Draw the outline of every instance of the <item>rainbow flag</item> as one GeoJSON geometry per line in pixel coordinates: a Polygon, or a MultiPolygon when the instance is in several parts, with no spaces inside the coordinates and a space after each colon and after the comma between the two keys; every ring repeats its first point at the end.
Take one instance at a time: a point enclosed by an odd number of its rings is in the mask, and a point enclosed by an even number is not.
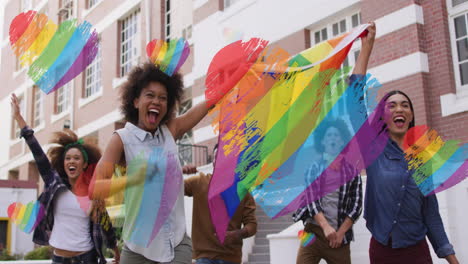
{"type": "Polygon", "coordinates": [[[216,128],[219,132],[219,146],[215,162],[214,173],[210,184],[208,197],[211,215],[218,236],[222,242],[230,219],[247,192],[251,192],[257,202],[269,216],[275,218],[289,213],[306,204],[308,197],[315,200],[334,190],[357,175],[358,171],[367,167],[382,151],[388,139],[386,134],[382,133],[384,124],[380,118],[383,114],[383,104],[376,104],[375,100],[363,100],[367,98],[374,98],[380,85],[375,79],[363,76],[348,84],[346,79],[351,69],[340,67],[355,40],[367,29],[366,24],[347,34],[321,43],[293,57],[281,49],[267,48],[265,40],[253,39],[244,43],[239,41],[229,45],[216,54],[208,70],[205,93],[209,106],[214,105],[216,128]],[[304,173],[316,156],[323,156],[323,153],[317,154],[313,147],[316,131],[326,129],[325,124],[341,117],[346,117],[345,123],[352,136],[345,139],[340,144],[338,152],[327,158],[327,163],[310,183],[305,178],[304,173]],[[336,174],[336,169],[344,163],[355,168],[343,176],[336,174]],[[323,186],[317,186],[317,182],[328,182],[323,186]],[[372,114],[368,115],[369,108],[372,114]]]}
{"type": "Polygon", "coordinates": [[[410,129],[405,136],[404,146],[406,158],[408,161],[408,169],[413,171],[412,177],[419,188],[425,196],[437,193],[447,189],[459,183],[468,177],[468,144],[461,144],[456,140],[443,141],[436,131],[425,126],[417,126],[410,129]]]}
{"type": "Polygon", "coordinates": [[[302,247],[306,247],[310,245],[316,241],[316,237],[314,233],[309,233],[303,230],[301,230],[298,232],[298,236],[300,240],[300,243],[302,247]]]}
{"type": "Polygon", "coordinates": [[[38,201],[30,202],[26,205],[24,205],[19,202],[17,202],[10,204],[7,210],[8,217],[23,231],[27,233],[31,233],[36,227],[43,218],[45,214],[44,207],[38,201]]]}
{"type": "Polygon", "coordinates": [[[56,90],[71,80],[82,72],[94,59],[98,52],[98,36],[97,32],[91,30],[92,27],[90,23],[86,21],[78,25],[77,19],[73,19],[65,21],[58,26],[44,14],[40,14],[31,10],[20,14],[13,19],[10,25],[9,32],[11,46],[15,54],[18,58],[22,66],[29,66],[28,75],[41,90],[48,94],[56,90]]]}
{"type": "Polygon", "coordinates": [[[147,55],[154,64],[159,65],[160,69],[168,75],[171,76],[179,70],[184,63],[188,57],[190,53],[190,48],[188,42],[182,38],[178,39],[173,39],[168,42],[158,39],[153,40],[147,44],[146,49],[147,55]]]}

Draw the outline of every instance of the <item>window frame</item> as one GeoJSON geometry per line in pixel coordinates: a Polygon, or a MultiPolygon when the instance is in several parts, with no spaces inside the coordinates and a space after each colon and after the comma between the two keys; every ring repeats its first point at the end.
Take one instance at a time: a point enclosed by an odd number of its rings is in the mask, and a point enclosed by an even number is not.
{"type": "MultiPolygon", "coordinates": [[[[118,59],[119,61],[118,66],[118,77],[121,78],[125,76],[130,72],[131,68],[139,63],[141,56],[141,11],[140,6],[130,12],[119,20],[119,29],[118,33],[119,45],[119,54],[118,59]],[[132,33],[132,39],[128,38],[124,40],[123,38],[124,34],[128,34],[128,31],[124,33],[124,26],[127,20],[131,19],[135,15],[135,24],[131,24],[136,26],[134,35],[132,33]],[[136,53],[132,56],[132,51],[129,52],[128,49],[124,51],[124,47],[129,43],[135,45],[130,48],[136,53]],[[127,54],[131,54],[130,58],[123,61],[123,57],[129,55],[127,54]]],[[[129,27],[125,28],[126,31],[129,27]]]]}
{"type": "MultiPolygon", "coordinates": [[[[450,43],[453,69],[455,81],[456,94],[463,96],[468,96],[468,82],[463,86],[459,67],[462,63],[458,61],[458,52],[456,32],[455,25],[455,18],[460,16],[465,15],[465,20],[467,28],[467,32],[468,30],[468,2],[463,3],[453,7],[451,6],[452,0],[447,0],[447,7],[448,11],[450,43]]],[[[468,60],[464,60],[464,63],[468,63],[468,60]]],[[[468,42],[468,33],[468,31],[466,36],[468,42]]]]}
{"type": "Polygon", "coordinates": [[[39,87],[34,85],[33,88],[33,110],[32,119],[33,117],[32,125],[35,129],[36,128],[40,126],[44,123],[44,96],[42,91],[39,87]],[[39,103],[37,100],[38,94],[40,96],[39,103]]]}
{"type": "Polygon", "coordinates": [[[71,106],[71,93],[73,90],[74,85],[73,80],[72,80],[56,90],[55,95],[55,106],[54,113],[55,115],[59,115],[69,110],[71,106]],[[60,93],[62,92],[67,92],[62,96],[67,99],[66,100],[67,104],[66,103],[64,108],[63,103],[59,102],[60,93]],[[61,108],[60,112],[59,110],[60,106],[61,108]]]}
{"type": "Polygon", "coordinates": [[[100,46],[97,53],[96,57],[91,64],[87,66],[84,72],[83,77],[83,87],[82,98],[86,99],[95,95],[102,91],[103,87],[102,86],[102,57],[101,46],[100,46]],[[95,78],[88,85],[88,80],[95,78]],[[92,75],[89,75],[89,71],[92,71],[92,75]]]}
{"type": "Polygon", "coordinates": [[[58,22],[61,23],[64,21],[74,18],[76,18],[76,15],[74,11],[75,4],[75,0],[59,0],[59,10],[57,14],[58,18],[58,22]]]}

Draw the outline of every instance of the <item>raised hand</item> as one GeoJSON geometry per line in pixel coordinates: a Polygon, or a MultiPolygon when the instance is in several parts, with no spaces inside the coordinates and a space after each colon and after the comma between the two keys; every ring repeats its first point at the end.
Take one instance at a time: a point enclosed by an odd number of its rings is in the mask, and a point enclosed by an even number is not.
{"type": "Polygon", "coordinates": [[[19,101],[16,95],[13,93],[11,96],[11,103],[10,101],[11,106],[12,118],[16,120],[17,123],[20,128],[24,128],[27,125],[20,111],[19,101]]]}
{"type": "Polygon", "coordinates": [[[362,49],[365,50],[372,50],[374,44],[376,33],[376,26],[374,22],[369,22],[370,26],[367,29],[368,33],[365,35],[361,37],[362,45],[362,49]]]}

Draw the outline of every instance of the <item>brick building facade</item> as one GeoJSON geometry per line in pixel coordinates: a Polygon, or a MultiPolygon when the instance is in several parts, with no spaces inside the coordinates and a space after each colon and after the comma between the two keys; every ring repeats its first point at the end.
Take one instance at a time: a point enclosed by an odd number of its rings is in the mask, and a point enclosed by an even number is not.
{"type": "MultiPolygon", "coordinates": [[[[211,60],[218,50],[233,41],[225,33],[227,29],[237,32],[245,39],[252,37],[261,37],[293,54],[310,47],[317,43],[348,31],[359,24],[369,21],[377,21],[377,37],[368,71],[384,85],[380,93],[395,89],[403,90],[412,98],[415,108],[416,124],[426,124],[435,129],[446,139],[458,139],[468,143],[468,0],[314,0],[301,0],[290,2],[279,0],[52,0],[5,0],[3,32],[1,37],[0,78],[3,83],[0,93],[0,149],[0,178],[6,179],[35,180],[39,178],[31,156],[23,141],[17,138],[17,130],[9,114],[9,93],[14,92],[23,99],[22,109],[28,123],[35,127],[37,137],[46,149],[51,132],[62,129],[65,122],[82,137],[93,137],[103,150],[113,131],[123,125],[122,116],[119,111],[118,92],[130,67],[146,59],[145,46],[148,41],[155,38],[171,38],[183,36],[187,38],[192,48],[190,57],[182,68],[186,89],[181,111],[203,100],[205,75],[211,60]],[[101,37],[101,53],[88,69],[59,91],[47,96],[37,90],[26,74],[27,70],[20,67],[9,46],[8,31],[10,22],[20,11],[34,9],[45,13],[56,22],[71,17],[92,22],[101,37]]],[[[207,146],[210,152],[217,139],[210,125],[212,120],[208,116],[183,139],[182,143],[207,146]]],[[[467,184],[463,183],[451,193],[447,192],[447,204],[454,199],[468,199],[467,184]]],[[[455,245],[467,245],[460,239],[468,234],[459,227],[458,219],[451,222],[455,245]]],[[[346,63],[353,65],[359,53],[360,41],[354,44],[346,63]]],[[[455,219],[466,218],[465,214],[448,210],[445,216],[451,215],[455,219]]]]}

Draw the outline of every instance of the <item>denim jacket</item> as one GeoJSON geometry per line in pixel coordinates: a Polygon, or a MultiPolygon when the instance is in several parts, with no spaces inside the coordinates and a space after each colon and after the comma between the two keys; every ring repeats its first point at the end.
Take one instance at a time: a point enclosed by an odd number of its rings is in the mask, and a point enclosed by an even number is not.
{"type": "Polygon", "coordinates": [[[428,237],[438,257],[442,258],[455,253],[453,247],[449,242],[439,212],[437,199],[435,195],[424,196],[412,178],[412,171],[408,171],[408,165],[404,153],[395,142],[389,139],[383,152],[367,169],[367,180],[364,217],[367,221],[366,225],[376,240],[382,244],[387,245],[391,236],[391,248],[402,248],[411,246],[428,237]]]}

